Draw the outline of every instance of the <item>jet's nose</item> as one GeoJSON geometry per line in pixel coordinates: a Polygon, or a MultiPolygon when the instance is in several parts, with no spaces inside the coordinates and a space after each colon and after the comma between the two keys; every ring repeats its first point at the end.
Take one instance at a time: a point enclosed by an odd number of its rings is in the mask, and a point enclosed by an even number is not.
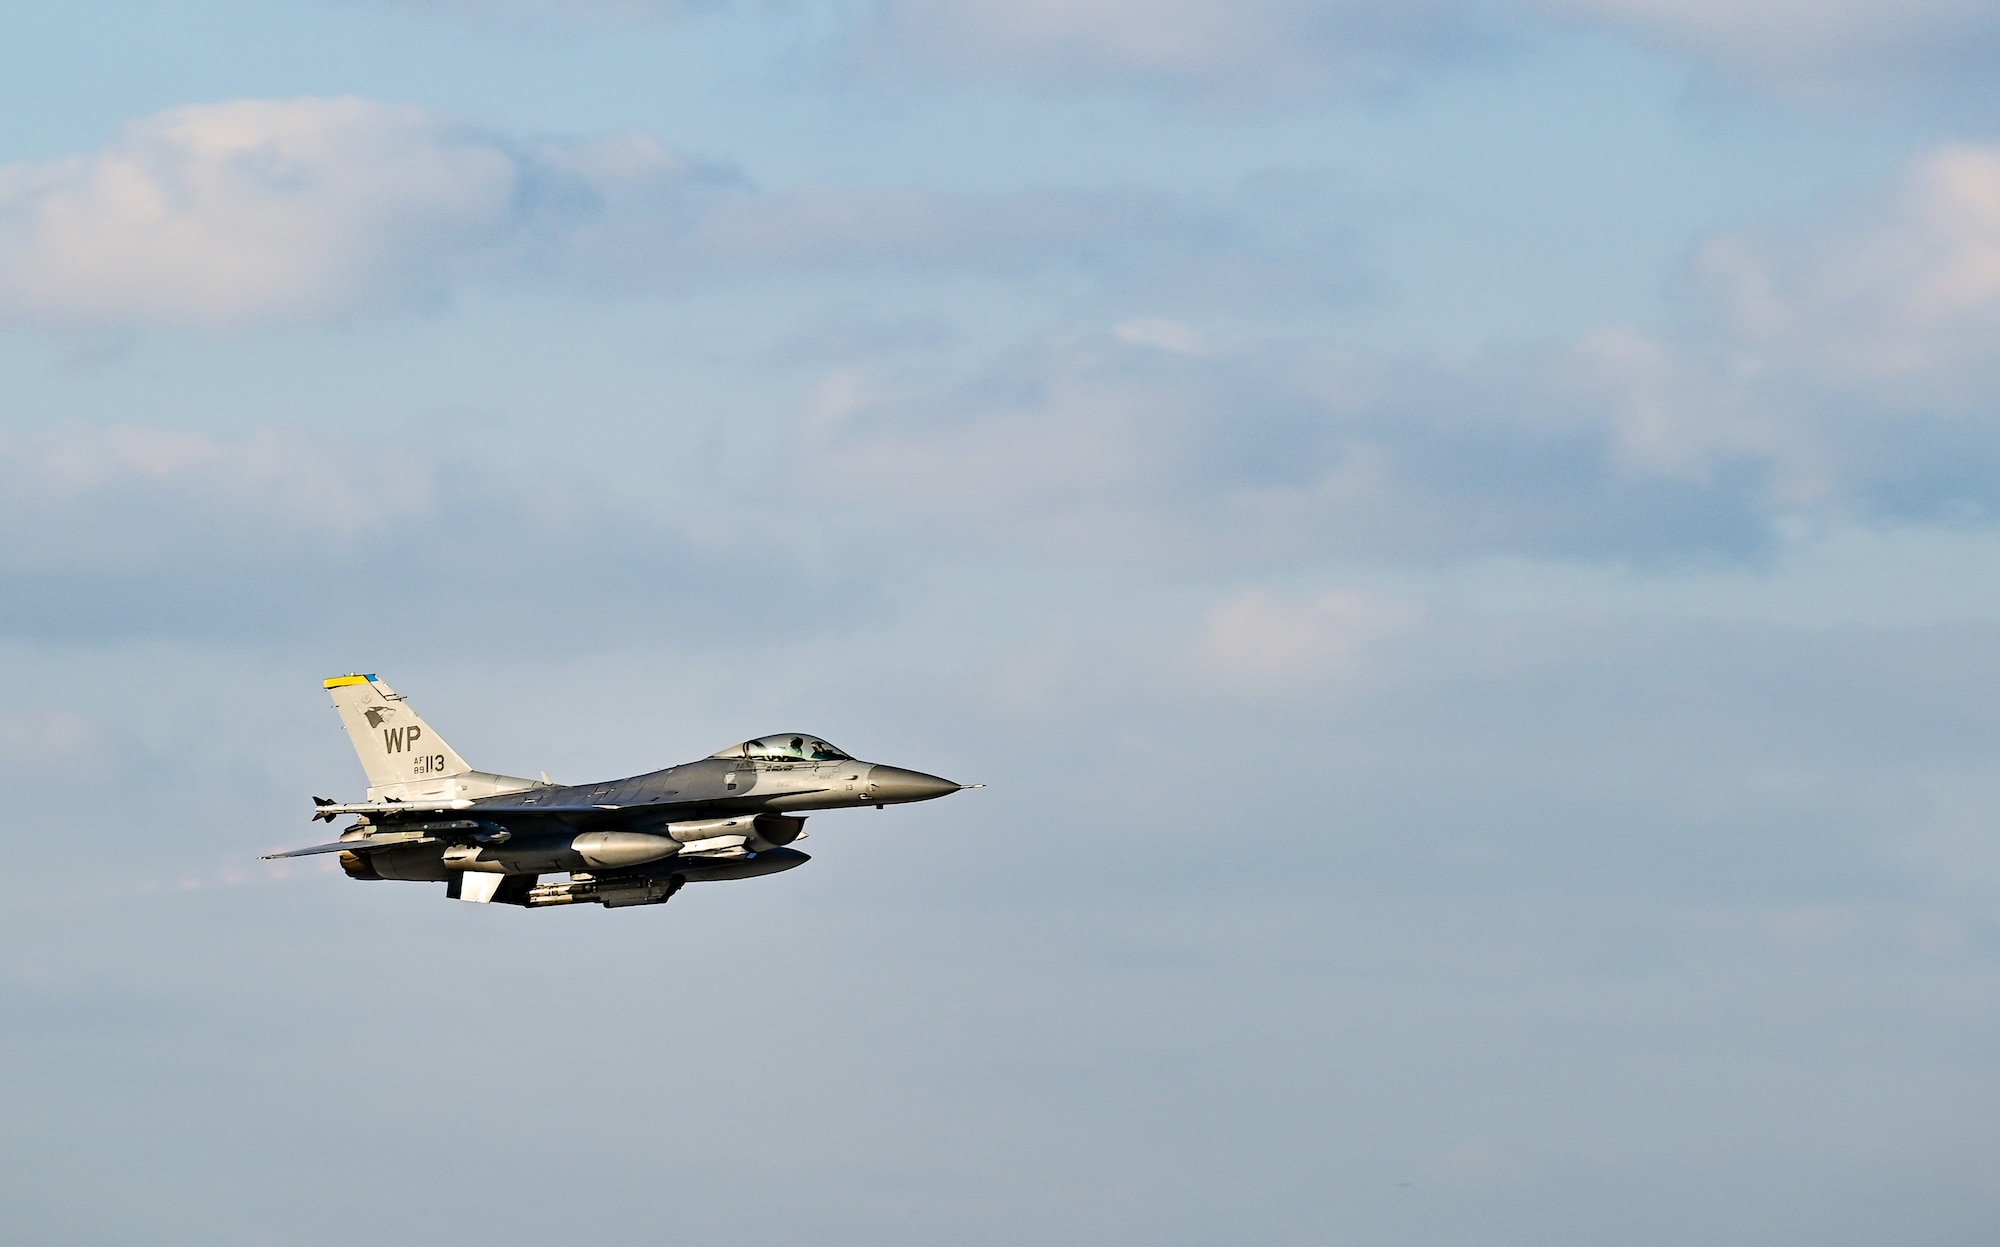
{"type": "Polygon", "coordinates": [[[868,788],[870,799],[879,803],[902,803],[932,799],[960,790],[961,785],[936,776],[892,766],[874,765],[869,773],[868,788]]]}

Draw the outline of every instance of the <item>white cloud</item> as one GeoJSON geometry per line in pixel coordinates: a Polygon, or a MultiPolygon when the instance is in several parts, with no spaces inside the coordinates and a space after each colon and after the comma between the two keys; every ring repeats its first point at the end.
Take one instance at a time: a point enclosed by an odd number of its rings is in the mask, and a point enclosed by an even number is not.
{"type": "Polygon", "coordinates": [[[345,99],[250,100],[177,109],[135,123],[103,152],[0,168],[0,315],[77,324],[113,320],[224,324],[265,317],[343,312],[378,297],[383,288],[433,282],[438,248],[459,256],[507,230],[521,178],[516,158],[488,141],[456,132],[422,110],[345,99]]]}
{"type": "Polygon", "coordinates": [[[1180,354],[1200,354],[1205,348],[1204,338],[1199,330],[1187,324],[1166,318],[1140,318],[1114,326],[1112,335],[1120,341],[1137,345],[1145,345],[1180,354]]]}
{"type": "Polygon", "coordinates": [[[1882,192],[1806,221],[1721,233],[1700,248],[1691,275],[1695,313],[1684,331],[1653,334],[1615,325],[1529,355],[1468,363],[1372,358],[1305,339],[1212,336],[1181,320],[1134,318],[1101,333],[1057,336],[968,380],[835,372],[812,423],[802,468],[822,494],[860,507],[917,510],[956,530],[1077,549],[1247,564],[1314,554],[1424,560],[1488,553],[1637,558],[1763,549],[1785,524],[1851,521],[1990,524],[2000,515],[2000,149],[1956,144],[1921,155],[1882,192]]]}
{"type": "Polygon", "coordinates": [[[74,426],[36,434],[0,436],[0,521],[10,536],[0,567],[9,572],[117,568],[145,570],[184,565],[196,550],[208,557],[252,557],[258,563],[314,550],[346,547],[410,521],[434,506],[434,485],[427,467],[278,428],[230,440],[194,430],[126,425],[102,427],[74,426]]]}
{"type": "Polygon", "coordinates": [[[943,528],[1074,551],[1114,552],[1158,560],[1254,566],[1323,555],[1429,559],[1492,551],[1653,554],[1698,546],[1739,548],[1762,541],[1760,483],[1660,467],[1620,450],[1613,398],[1624,396],[1623,378],[1594,391],[1565,352],[1525,363],[1472,367],[1395,363],[1292,340],[1213,342],[1198,356],[1123,340],[1115,333],[1055,339],[967,381],[874,377],[848,369],[834,373],[808,421],[798,469],[819,495],[863,511],[922,512],[943,528]]]}
{"type": "Polygon", "coordinates": [[[1172,717],[1190,710],[1318,716],[1334,704],[1365,696],[1408,679],[1410,654],[1428,652],[1438,643],[1428,607],[1416,599],[1374,590],[1333,585],[1309,589],[1243,583],[1204,590],[1193,600],[1170,605],[1123,580],[1118,591],[1078,589],[1065,596],[1063,606],[1031,624],[1022,619],[986,639],[992,648],[969,677],[976,697],[1010,716],[1040,717],[1077,727],[1102,715],[1129,713],[1136,704],[1148,707],[1146,717],[1172,717]]]}
{"type": "Polygon", "coordinates": [[[1719,481],[1733,465],[1760,464],[1769,505],[1981,521],[1999,514],[2000,423],[1991,416],[2000,382],[2000,148],[1950,144],[1915,157],[1888,187],[1816,220],[1719,233],[1698,250],[1692,275],[1702,317],[1690,331],[1668,336],[1612,328],[1587,337],[1572,354],[1572,376],[1604,405],[1620,462],[1634,470],[1694,481],[1719,481]]]}
{"type": "Polygon", "coordinates": [[[1421,619],[1421,611],[1412,603],[1370,592],[1331,589],[1304,596],[1288,596],[1253,588],[1234,595],[1214,608],[1192,654],[1198,666],[1221,684],[1265,693],[1308,691],[1354,674],[1367,645],[1409,629],[1421,619]]]}
{"type": "Polygon", "coordinates": [[[1731,232],[1708,242],[1700,254],[1696,271],[1731,336],[1766,362],[1832,369],[1848,376],[1896,377],[1932,371],[1988,354],[2000,343],[2000,148],[1960,144],[1934,149],[1909,163],[1891,192],[1812,228],[1731,232]]]}
{"type": "Polygon", "coordinates": [[[222,326],[264,319],[339,315],[379,303],[433,297],[457,279],[588,248],[605,220],[638,211],[660,229],[673,226],[692,190],[716,178],[644,134],[616,135],[586,141],[521,144],[421,109],[347,97],[239,101],[174,109],[136,122],[101,152],[0,167],[0,319],[56,324],[156,323],[222,326]]]}
{"type": "Polygon", "coordinates": [[[104,748],[102,734],[89,718],[73,711],[14,712],[0,717],[0,757],[8,769],[27,779],[47,779],[54,773],[80,771],[94,761],[101,761],[104,748]]]}
{"type": "Polygon", "coordinates": [[[1020,507],[1042,535],[1084,529],[1078,511],[1104,504],[1095,526],[1112,523],[1122,494],[1171,469],[1160,457],[1173,455],[1175,439],[1166,432],[1171,396],[1146,374],[1102,375],[1102,352],[1083,347],[1021,361],[1022,374],[994,378],[982,387],[990,392],[965,418],[953,418],[931,404],[948,409],[964,403],[964,396],[924,396],[845,368],[826,377],[807,415],[811,443],[805,466],[835,498],[897,498],[958,515],[1018,516],[1020,507]]]}
{"type": "MultiPolygon", "coordinates": [[[[424,110],[350,98],[243,101],[179,108],[136,122],[102,151],[0,167],[0,322],[74,327],[134,324],[223,327],[259,321],[325,317],[444,297],[469,280],[533,277],[652,289],[746,271],[852,265],[925,265],[1014,275],[1050,262],[1159,278],[1211,261],[1238,241],[1213,215],[1158,196],[1053,190],[997,195],[956,195],[915,188],[820,185],[761,191],[727,168],[693,162],[644,132],[527,142],[424,110]]],[[[1294,282],[1317,271],[1287,256],[1283,268],[1294,282]]]]}
{"type": "Polygon", "coordinates": [[[0,637],[220,635],[244,640],[308,634],[355,636],[390,627],[401,636],[477,634],[575,645],[575,601],[589,599],[594,639],[607,643],[623,628],[655,636],[714,628],[745,636],[782,615],[769,609],[772,595],[812,592],[817,610],[834,617],[871,591],[874,583],[846,575],[829,584],[782,552],[746,581],[737,562],[697,535],[698,520],[605,492],[602,481],[543,464],[529,473],[507,472],[460,451],[443,458],[276,428],[233,437],[172,426],[74,426],[0,439],[0,637]],[[661,604],[690,594],[710,603],[703,611],[662,614],[661,604]],[[565,588],[546,592],[551,574],[565,588]]]}

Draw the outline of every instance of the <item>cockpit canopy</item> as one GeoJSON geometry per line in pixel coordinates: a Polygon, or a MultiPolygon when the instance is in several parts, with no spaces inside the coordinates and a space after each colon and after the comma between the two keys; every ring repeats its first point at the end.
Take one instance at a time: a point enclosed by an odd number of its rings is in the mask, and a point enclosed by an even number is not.
{"type": "Polygon", "coordinates": [[[799,734],[780,734],[751,740],[715,753],[710,757],[718,759],[746,759],[772,761],[831,761],[848,760],[851,756],[822,740],[799,734]]]}

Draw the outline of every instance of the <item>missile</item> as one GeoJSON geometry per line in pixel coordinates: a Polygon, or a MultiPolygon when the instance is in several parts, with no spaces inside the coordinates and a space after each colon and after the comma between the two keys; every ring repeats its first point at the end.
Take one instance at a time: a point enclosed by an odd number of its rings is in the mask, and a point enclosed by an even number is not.
{"type": "Polygon", "coordinates": [[[674,895],[685,882],[679,876],[599,881],[586,876],[563,883],[536,886],[527,895],[525,904],[531,908],[591,902],[614,908],[663,903],[674,895]]]}

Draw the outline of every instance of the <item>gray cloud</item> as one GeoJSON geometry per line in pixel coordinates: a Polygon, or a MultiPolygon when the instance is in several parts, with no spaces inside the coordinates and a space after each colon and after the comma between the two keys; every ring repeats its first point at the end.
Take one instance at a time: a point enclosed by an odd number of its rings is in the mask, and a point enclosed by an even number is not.
{"type": "Polygon", "coordinates": [[[552,23],[613,27],[644,25],[712,12],[725,7],[724,0],[330,0],[335,3],[386,10],[396,9],[445,14],[469,21],[506,27],[530,27],[552,23]]]}
{"type": "Polygon", "coordinates": [[[1571,384],[1563,356],[1467,369],[1418,362],[1400,365],[1309,345],[1257,341],[1193,353],[1151,344],[1188,328],[1140,321],[1115,334],[1066,339],[1009,361],[971,382],[941,388],[845,373],[830,377],[807,421],[812,450],[803,467],[822,494],[864,509],[893,503],[1001,541],[1029,540],[1066,549],[1267,563],[1321,555],[1421,560],[1508,551],[1591,557],[1669,557],[1693,549],[1743,552],[1761,545],[1769,512],[1768,463],[1748,455],[1729,458],[1692,477],[1621,462],[1615,424],[1601,399],[1571,384]]]}
{"type": "MultiPolygon", "coordinates": [[[[1795,0],[1747,5],[1714,0],[1513,0],[1425,0],[1415,4],[1365,0],[1092,0],[1006,4],[996,0],[880,0],[835,8],[829,24],[849,63],[874,74],[991,81],[1076,90],[1136,89],[1231,106],[1315,96],[1364,94],[1402,88],[1422,69],[1491,56],[1555,25],[1603,29],[1692,62],[1733,81],[1811,107],[1844,111],[1913,99],[1962,111],[1968,99],[1986,100],[1987,68],[2000,44],[2000,8],[1990,0],[1795,0]]],[[[721,0],[372,0],[380,6],[436,11],[481,23],[531,28],[551,23],[602,27],[661,23],[721,9],[721,0]]]]}
{"type": "Polygon", "coordinates": [[[1578,19],[1633,35],[1662,48],[1700,60],[1737,79],[1799,101],[1846,111],[1901,96],[1946,103],[1962,102],[1968,92],[1981,97],[1994,51],[2000,48],[2000,7],[1989,0],[1847,0],[1738,4],[1706,0],[1533,0],[1529,8],[1560,18],[1578,19]]]}
{"type": "Polygon", "coordinates": [[[852,369],[830,372],[802,424],[814,449],[802,464],[824,496],[865,507],[899,506],[999,540],[1211,560],[1287,560],[1304,555],[1429,560],[1499,553],[1644,560],[1757,555],[1789,521],[1990,524],[2000,517],[2000,372],[1990,364],[2000,340],[2000,154],[1963,144],[1923,154],[1879,193],[1800,224],[1723,232],[1702,245],[1689,275],[1693,313],[1685,330],[1664,334],[1612,327],[1536,351],[1475,361],[1389,360],[1298,337],[1218,336],[1166,317],[1050,339],[967,380],[852,369]]]}
{"type": "MultiPolygon", "coordinates": [[[[553,657],[496,677],[491,652],[463,652],[425,679],[393,677],[458,744],[461,719],[485,720],[476,757],[602,756],[660,732],[787,704],[845,718],[860,739],[955,763],[978,759],[993,788],[928,808],[816,818],[811,867],[761,884],[713,885],[646,914],[488,912],[334,875],[177,887],[180,870],[234,844],[243,856],[304,819],[282,804],[207,806],[168,832],[121,816],[160,808],[152,767],[37,800],[87,847],[93,906],[66,888],[25,885],[0,920],[0,1050],[23,1077],[0,1130],[17,1158],[0,1191],[22,1231],[338,1244],[387,1221],[451,1242],[528,1242],[559,1234],[568,1209],[444,1210],[407,1153],[467,1154],[498,1140],[564,1186],[597,1183],[591,1212],[606,1242],[652,1242],[665,1199],[683,1241],[1209,1242],[1252,1227],[1265,1242],[1485,1235],[1533,1243],[1752,1244],[1796,1234],[1858,1245],[1916,1227],[1925,1241],[1970,1247],[1989,1231],[1995,1165],[1985,1067],[1993,894],[1887,866],[1897,846],[1932,826],[1939,792],[1991,796],[1993,630],[1805,630],[1588,618],[1434,617],[1367,661],[1385,677],[1345,697],[1172,706],[1138,685],[1103,699],[1058,682],[1017,712],[987,697],[986,654],[960,651],[955,671],[912,670],[900,635],[807,652],[746,644],[728,663],[632,652],[581,666],[553,657]],[[365,1080],[313,1076],[384,1034],[420,1051],[469,1052],[502,1036],[518,1069],[558,1071],[605,1031],[659,1037],[698,1020],[734,1035],[784,1035],[785,1054],[751,1080],[659,1073],[646,1083],[671,1109],[552,1123],[453,1085],[426,1065],[390,1063],[365,1080]],[[62,1176],[89,1159],[118,1170],[133,1199],[83,1200],[62,1176]],[[1200,783],[1105,784],[1103,773],[1238,778],[1200,783]],[[371,1193],[364,1204],[321,1180],[338,1163],[371,1193]],[[771,1138],[791,1140],[785,1181],[770,1193],[771,1138]],[[347,955],[299,972],[335,942],[347,955]]],[[[352,766],[311,678],[253,679],[234,647],[85,660],[148,691],[128,719],[183,724],[188,697],[151,695],[165,670],[232,689],[203,748],[242,767],[309,752],[352,766]]],[[[47,835],[15,818],[0,833],[18,859],[47,835]]],[[[1108,637],[1156,603],[1134,603],[1101,625],[1108,637]]]]}
{"type": "Polygon", "coordinates": [[[589,482],[549,467],[527,474],[383,453],[343,440],[275,430],[234,439],[177,429],[81,426],[0,441],[0,634],[27,638],[110,641],[135,637],[234,637],[247,642],[282,642],[434,644],[457,637],[464,643],[604,645],[646,635],[688,642],[779,626],[771,605],[791,593],[810,592],[825,618],[838,618],[866,600],[871,585],[819,576],[780,547],[747,576],[724,543],[688,524],[603,495],[589,482]],[[592,620],[587,637],[574,632],[579,610],[592,620]]]}
{"type": "Polygon", "coordinates": [[[1479,5],[1451,0],[1392,5],[1363,0],[1251,0],[1242,4],[1209,0],[1091,0],[1007,4],[991,0],[886,0],[853,36],[862,63],[928,65],[932,71],[1066,87],[1140,86],[1229,104],[1305,94],[1378,90],[1402,79],[1414,65],[1466,57],[1495,45],[1494,28],[1479,5]]]}
{"type": "Polygon", "coordinates": [[[1084,3],[1006,4],[991,0],[885,0],[857,38],[863,45],[935,68],[1038,85],[1083,88],[1146,87],[1199,98],[1234,102],[1373,89],[1407,80],[1413,70],[1492,51],[1541,23],[1584,24],[1618,32],[1799,102],[1844,109],[1897,97],[1946,102],[1979,92],[2000,36],[2000,7],[1989,0],[1845,0],[1744,5],[1708,0],[1527,0],[1497,6],[1441,0],[1412,6],[1365,0],[1258,0],[1248,4],[1203,0],[1088,0],[1084,3]]]}
{"type": "MultiPolygon", "coordinates": [[[[982,365],[930,318],[966,285],[925,276],[922,313],[797,345],[828,373],[796,429],[763,356],[702,371],[684,361],[786,328],[794,288],[641,317],[561,298],[409,328],[245,335],[213,355],[178,337],[38,383],[30,350],[10,357],[17,409],[242,426],[275,409],[349,435],[85,423],[0,438],[0,749],[9,904],[0,907],[0,1217],[29,1243],[544,1244],[960,1244],[1424,1243],[1987,1247],[2000,1190],[1994,1077],[2000,628],[1852,623],[1904,583],[1881,565],[1942,540],[1923,523],[1978,524],[1994,479],[1985,161],[1954,151],[1849,211],[1715,237],[1690,272],[1691,325],[1676,333],[1614,328],[1538,351],[1469,360],[1370,356],[1319,331],[1255,332],[1167,289],[982,365]],[[577,780],[650,768],[778,727],[810,727],[865,755],[992,785],[923,807],[815,815],[809,867],[770,880],[696,887],[659,910],[523,912],[445,903],[440,889],[268,872],[254,854],[315,839],[304,798],[357,794],[362,780],[317,680],[360,663],[387,674],[478,765],[577,780]],[[1802,592],[1784,541],[1766,568],[1713,573],[1783,599],[1790,625],[1701,615],[1692,579],[1598,565],[1763,552],[1775,528],[1915,521],[1802,592]],[[1468,558],[1509,582],[1504,606],[1465,608],[1433,564],[1468,558]],[[1559,574],[1643,588],[1560,608],[1533,559],[1592,560],[1559,574]],[[1330,570],[1329,552],[1422,566],[1330,570]],[[492,426],[424,411],[497,407],[492,426]]],[[[280,141],[366,228],[305,227],[360,274],[212,290],[196,305],[107,281],[73,322],[240,324],[431,299],[481,280],[670,283],[856,264],[982,273],[1071,264],[1139,289],[1155,268],[1231,266],[1254,242],[1202,213],[1122,198],[982,198],[756,186],[633,143],[434,136],[333,158],[280,141]],[[402,199],[318,168],[380,159],[402,199]]],[[[247,255],[285,260],[282,178],[180,156],[192,218],[237,201],[247,255]]],[[[1943,551],[1934,591],[1954,616],[1985,612],[1996,537],[1943,551]]],[[[138,219],[127,266],[212,240],[175,212],[138,219]]],[[[144,166],[49,182],[70,199],[176,184],[144,166]]],[[[1237,307],[1283,288],[1280,256],[1243,281],[1237,307]]]]}

